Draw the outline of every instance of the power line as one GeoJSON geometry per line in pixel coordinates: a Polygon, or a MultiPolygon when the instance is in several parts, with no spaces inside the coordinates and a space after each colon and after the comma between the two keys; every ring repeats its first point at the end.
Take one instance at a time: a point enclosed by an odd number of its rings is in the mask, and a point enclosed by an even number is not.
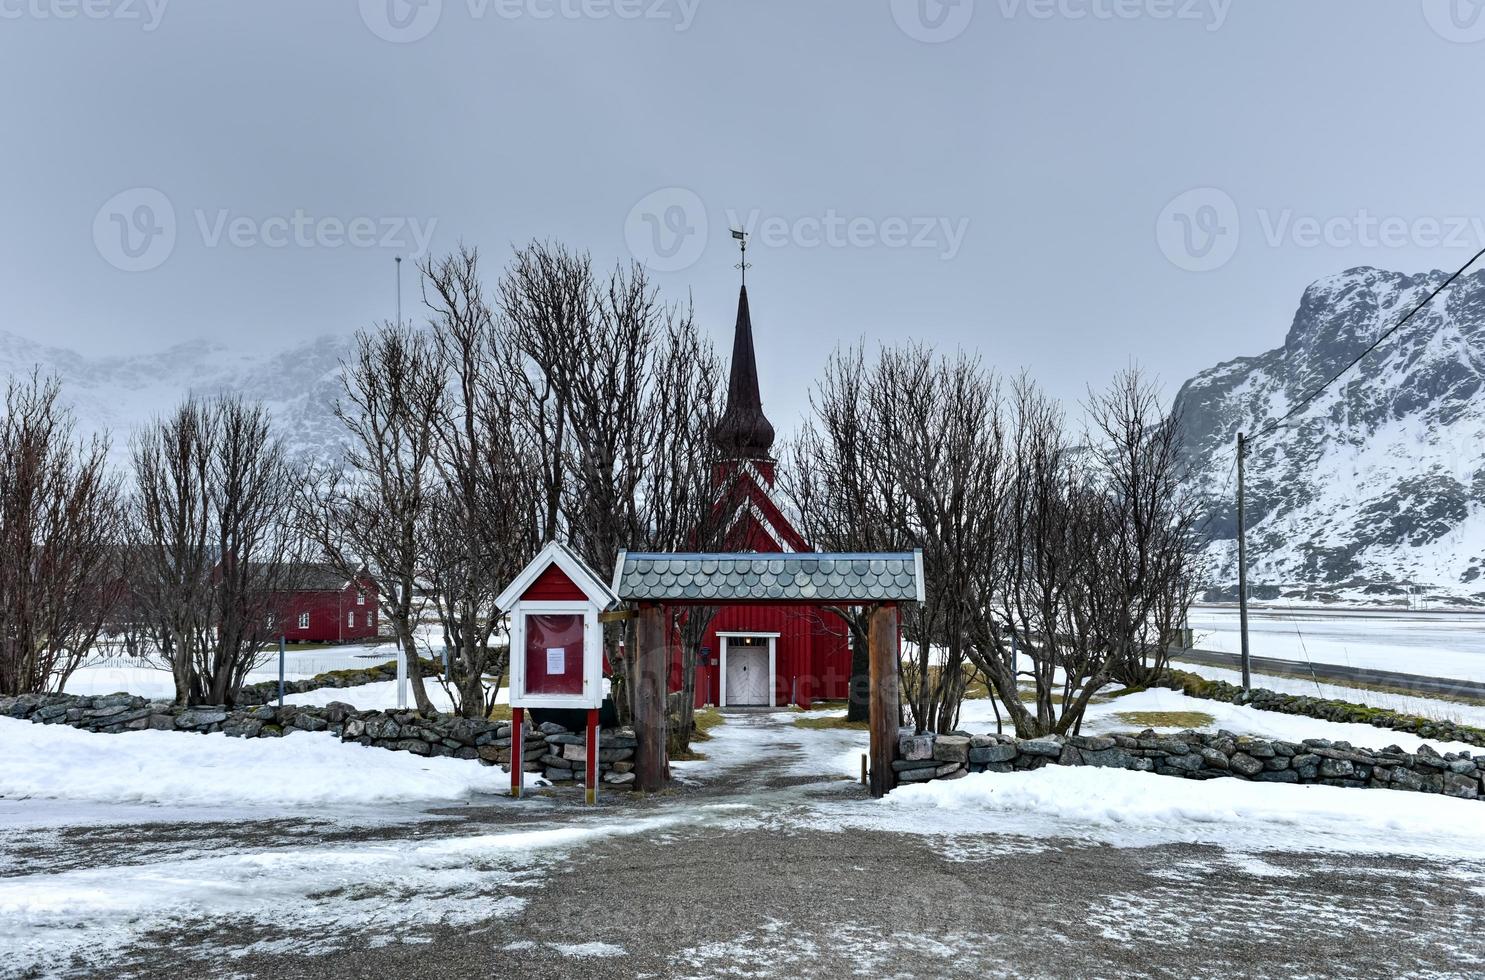
{"type": "Polygon", "coordinates": [[[1278,429],[1393,335],[1411,320],[1485,255],[1485,248],[1481,248],[1473,257],[1419,303],[1395,325],[1380,335],[1375,341],[1324,383],[1310,392],[1283,416],[1264,425],[1253,438],[1262,437],[1278,429]]]}

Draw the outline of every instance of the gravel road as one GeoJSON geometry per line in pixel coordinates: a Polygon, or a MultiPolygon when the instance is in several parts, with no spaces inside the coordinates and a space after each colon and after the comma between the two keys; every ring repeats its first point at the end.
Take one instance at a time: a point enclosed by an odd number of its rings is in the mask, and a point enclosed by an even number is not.
{"type": "Polygon", "coordinates": [[[88,827],[5,845],[9,873],[147,864],[170,852],[264,859],[285,848],[442,848],[519,833],[572,833],[573,839],[538,862],[473,850],[467,864],[440,865],[446,892],[429,897],[427,886],[393,879],[353,885],[307,880],[303,899],[338,912],[313,927],[287,911],[281,923],[204,908],[199,916],[132,931],[127,942],[106,951],[84,948],[21,974],[34,976],[342,978],[582,977],[1315,977],[1471,976],[1485,971],[1485,868],[1422,859],[1299,852],[1240,853],[1210,845],[1113,846],[1076,838],[987,833],[944,836],[833,825],[832,814],[871,806],[858,786],[838,779],[809,779],[778,767],[723,771],[649,801],[610,796],[596,813],[580,807],[572,790],[550,800],[496,801],[433,812],[403,824],[354,826],[332,821],[177,823],[143,835],[137,827],[88,827]],[[450,909],[454,924],[440,923],[429,907],[450,909]]]}

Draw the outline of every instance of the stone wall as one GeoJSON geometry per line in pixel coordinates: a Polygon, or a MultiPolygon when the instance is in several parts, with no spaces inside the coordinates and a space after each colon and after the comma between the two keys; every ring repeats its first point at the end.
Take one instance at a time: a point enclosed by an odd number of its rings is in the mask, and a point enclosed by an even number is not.
{"type": "Polygon", "coordinates": [[[1485,730],[1456,724],[1446,720],[1435,720],[1343,701],[1288,694],[1257,688],[1245,693],[1241,687],[1226,682],[1209,680],[1185,671],[1168,669],[1160,685],[1194,697],[1250,706],[1259,709],[1332,721],[1370,725],[1378,728],[1414,734],[1421,738],[1458,742],[1485,747],[1485,730]]]}
{"type": "MultiPolygon", "coordinates": [[[[371,683],[395,680],[397,675],[397,660],[391,660],[378,665],[326,672],[307,679],[285,680],[284,690],[286,694],[300,694],[327,688],[342,689],[371,683]]],[[[278,696],[278,682],[274,680],[242,686],[237,701],[240,706],[260,705],[276,701],[278,696]]],[[[442,666],[431,659],[420,659],[423,678],[433,678],[442,672],[442,666]]]]}
{"type": "MultiPolygon", "coordinates": [[[[92,732],[112,734],[144,730],[214,733],[243,738],[282,737],[301,732],[328,732],[344,741],[427,757],[440,756],[510,766],[512,724],[440,714],[422,716],[410,711],[363,711],[336,701],[322,707],[262,705],[229,709],[222,706],[181,707],[173,703],[124,694],[85,696],[49,694],[0,698],[0,715],[43,724],[61,724],[92,732]]],[[[586,757],[585,736],[551,722],[527,730],[523,738],[524,771],[543,775],[554,783],[582,780],[586,757]]],[[[634,783],[633,757],[637,742],[631,729],[608,729],[600,733],[600,771],[603,783],[622,786],[634,783]]]]}
{"type": "Polygon", "coordinates": [[[1301,743],[1266,740],[1224,732],[1208,733],[1190,732],[1162,737],[1149,730],[1136,735],[1048,737],[1020,740],[1008,735],[915,735],[907,728],[899,736],[898,757],[893,766],[899,784],[958,778],[973,772],[1006,772],[1032,770],[1052,764],[1120,768],[1191,779],[1238,778],[1263,782],[1381,788],[1436,793],[1467,799],[1479,799],[1485,792],[1485,755],[1473,759],[1469,753],[1441,755],[1425,744],[1414,754],[1393,746],[1378,751],[1358,749],[1345,742],[1309,738],[1301,743]]]}

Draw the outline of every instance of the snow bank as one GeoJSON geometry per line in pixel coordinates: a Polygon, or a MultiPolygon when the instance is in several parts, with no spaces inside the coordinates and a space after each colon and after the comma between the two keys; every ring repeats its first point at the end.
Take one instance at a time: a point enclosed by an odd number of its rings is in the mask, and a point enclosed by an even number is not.
{"type": "Polygon", "coordinates": [[[1462,852],[1476,852],[1485,845],[1485,804],[1433,795],[1385,790],[1253,783],[1236,779],[1193,781],[1123,770],[1052,766],[1031,772],[1002,774],[984,773],[953,780],[899,787],[885,798],[882,805],[915,820],[932,811],[953,816],[973,811],[1025,816],[1035,814],[1107,828],[1187,828],[1194,825],[1241,827],[1244,836],[1255,828],[1315,831],[1333,830],[1344,834],[1447,839],[1462,852]]]}
{"type": "Polygon", "coordinates": [[[0,718],[0,796],[50,798],[96,802],[213,806],[227,804],[290,806],[456,800],[482,793],[503,793],[508,785],[504,770],[464,760],[428,758],[345,743],[332,735],[303,733],[279,739],[235,739],[222,736],[150,731],[113,735],[87,733],[59,725],[50,726],[0,718]]]}

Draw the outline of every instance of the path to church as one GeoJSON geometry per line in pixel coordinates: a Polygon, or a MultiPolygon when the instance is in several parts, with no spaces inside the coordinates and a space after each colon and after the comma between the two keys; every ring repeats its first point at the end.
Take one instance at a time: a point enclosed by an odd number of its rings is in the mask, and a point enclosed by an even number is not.
{"type": "MultiPolygon", "coordinates": [[[[785,714],[734,716],[729,754],[746,738],[768,747],[771,762],[711,771],[657,799],[642,801],[611,793],[598,812],[583,810],[568,791],[556,800],[507,801],[433,812],[397,826],[304,826],[300,821],[172,826],[143,836],[134,828],[92,828],[83,840],[43,842],[24,856],[28,866],[124,865],[150,860],[158,847],[271,854],[280,847],[304,848],[307,835],[327,847],[418,846],[537,830],[604,830],[515,875],[472,861],[470,882],[457,886],[458,926],[404,925],[406,894],[355,894],[356,908],[375,907],[375,914],[343,917],[331,935],[239,925],[226,916],[159,931],[105,964],[75,962],[74,975],[375,978],[696,976],[700,977],[1468,975],[1485,963],[1484,898],[1459,872],[1421,860],[1264,851],[1259,858],[1206,845],[1110,846],[1077,839],[991,832],[938,836],[862,825],[874,804],[853,781],[804,775],[787,751],[800,737],[785,714]]],[[[326,903],[336,901],[335,882],[325,882],[326,903]]]]}

